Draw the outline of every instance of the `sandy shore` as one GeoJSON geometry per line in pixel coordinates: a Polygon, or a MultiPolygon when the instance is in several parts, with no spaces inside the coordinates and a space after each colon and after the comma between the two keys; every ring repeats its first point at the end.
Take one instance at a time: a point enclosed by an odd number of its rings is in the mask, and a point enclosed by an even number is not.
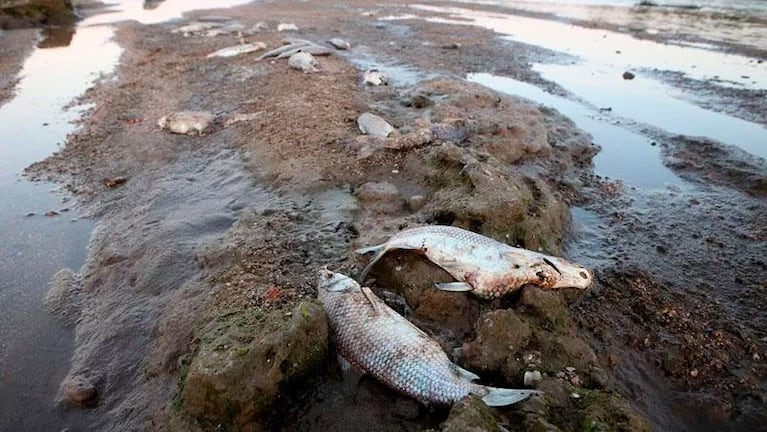
{"type": "Polygon", "coordinates": [[[620,183],[595,177],[590,162],[598,150],[586,135],[557,112],[468,83],[463,77],[476,70],[536,80],[527,63],[551,54],[531,46],[500,40],[489,30],[421,21],[389,22],[377,18],[406,11],[361,0],[344,4],[291,2],[254,4],[215,13],[234,18],[248,29],[263,21],[266,26],[244,38],[277,47],[287,35],[322,43],[332,37],[348,39],[354,48],[318,58],[320,72],[309,74],[287,68],[287,60],[254,61],[258,54],[206,59],[207,54],[239,42],[236,35],[209,37],[171,32],[186,23],[120,25],[117,38],[125,51],[115,79],[102,81],[83,97],[95,106],[83,126],[60,153],[30,168],[31,176],[63,183],[97,222],[86,265],[75,275],[57,281],[52,309],[76,325],[76,346],[68,382],[83,382],[97,394],[84,411],[60,395],[66,421],[93,430],[340,430],[499,429],[551,430],[742,429],[762,424],[765,418],[764,320],[758,306],[767,293],[757,273],[764,271],[763,178],[759,162],[714,157],[721,148],[712,144],[710,159],[696,159],[680,142],[663,140],[671,166],[710,189],[696,195],[627,194],[620,183]],[[495,385],[522,387],[525,370],[544,372],[538,387],[547,393],[517,406],[487,412],[471,401],[450,410],[424,407],[370,380],[351,381],[338,372],[323,315],[314,302],[316,271],[324,265],[356,276],[366,261],[353,255],[354,248],[380,242],[403,228],[432,223],[459,225],[522,247],[596,261],[597,282],[589,293],[545,292],[530,287],[509,298],[492,302],[433,290],[432,283],[450,276],[416,256],[395,253],[376,268],[374,290],[439,341],[453,359],[495,385]],[[200,136],[174,135],[158,129],[157,119],[176,111],[208,111],[217,117],[210,131],[200,136]],[[397,128],[396,136],[383,141],[360,135],[355,121],[362,112],[376,113],[397,128]],[[586,235],[571,226],[571,206],[610,221],[586,235]],[[361,71],[371,66],[390,72],[390,86],[374,87],[361,83],[361,71]],[[277,23],[296,23],[298,32],[276,32],[277,23]],[[717,176],[705,176],[713,161],[720,161],[717,176]],[[723,279],[736,280],[720,290],[723,279]]]}

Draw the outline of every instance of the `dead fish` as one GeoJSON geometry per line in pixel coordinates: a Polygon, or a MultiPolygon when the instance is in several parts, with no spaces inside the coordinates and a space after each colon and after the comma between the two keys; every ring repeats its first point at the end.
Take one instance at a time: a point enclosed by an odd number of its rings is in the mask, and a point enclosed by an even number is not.
{"type": "Polygon", "coordinates": [[[221,57],[231,57],[249,53],[261,50],[266,48],[266,44],[262,42],[253,42],[255,43],[242,44],[224,48],[207,55],[206,58],[221,57]]]}
{"type": "Polygon", "coordinates": [[[373,266],[386,252],[397,249],[413,250],[424,255],[431,261],[453,276],[458,282],[434,284],[438,289],[449,291],[469,291],[481,298],[489,299],[498,298],[515,290],[526,284],[535,285],[545,289],[570,288],[586,289],[590,286],[592,279],[591,273],[584,267],[566,260],[532,251],[513,247],[473,232],[450,226],[423,226],[402,231],[381,245],[359,249],[357,254],[375,253],[373,258],[363,271],[360,278],[362,281],[373,266]]]}
{"type": "Polygon", "coordinates": [[[201,135],[209,131],[216,116],[208,112],[181,111],[163,117],[158,120],[158,126],[173,133],[179,134],[196,135],[201,135]]]}
{"type": "Polygon", "coordinates": [[[301,52],[307,53],[316,56],[326,56],[331,54],[331,52],[328,48],[321,46],[313,44],[299,46],[291,50],[285,51],[276,56],[276,60],[277,59],[293,56],[291,55],[301,52]]]}
{"type": "Polygon", "coordinates": [[[387,75],[383,72],[377,69],[370,69],[365,71],[363,77],[363,82],[368,85],[375,86],[388,85],[389,80],[387,75]]]}
{"type": "Polygon", "coordinates": [[[319,272],[318,297],[327,315],[340,356],[362,372],[371,375],[395,390],[402,392],[425,404],[450,405],[472,394],[480,396],[488,406],[504,406],[519,402],[538,392],[533,390],[501,389],[472,383],[479,376],[451,362],[438,343],[388,306],[367,288],[363,288],[350,277],[324,269],[319,272]]]}
{"type": "Polygon", "coordinates": [[[395,130],[392,126],[382,118],[376,115],[369,113],[363,113],[358,117],[357,122],[359,130],[364,134],[374,136],[383,137],[387,137],[395,130]]]}
{"type": "Polygon", "coordinates": [[[299,52],[294,54],[289,58],[288,62],[288,66],[291,68],[303,71],[305,73],[319,72],[316,67],[318,64],[317,62],[311,54],[303,52],[299,52]]]}
{"type": "Polygon", "coordinates": [[[338,50],[347,50],[351,49],[351,44],[347,41],[343,39],[337,38],[333,38],[329,40],[328,39],[328,43],[338,50]]]}

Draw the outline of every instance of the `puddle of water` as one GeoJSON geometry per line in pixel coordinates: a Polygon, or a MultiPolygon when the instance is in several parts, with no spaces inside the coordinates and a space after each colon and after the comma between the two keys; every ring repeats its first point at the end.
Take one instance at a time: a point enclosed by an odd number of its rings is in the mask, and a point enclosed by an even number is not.
{"type": "MultiPolygon", "coordinates": [[[[706,50],[699,48],[678,46],[637,39],[629,35],[604,30],[590,29],[555,21],[503,14],[479,12],[466,9],[420,5],[411,5],[411,7],[423,11],[448,14],[454,17],[497,32],[506,35],[512,40],[570,54],[595,63],[607,65],[622,71],[640,68],[645,68],[680,72],[692,79],[704,80],[717,77],[733,86],[756,89],[767,88],[767,63],[758,63],[749,57],[706,50]]],[[[433,21],[453,23],[450,19],[428,18],[433,21]]],[[[465,21],[455,21],[454,23],[465,24],[465,21]]],[[[718,81],[717,85],[725,84],[718,81]]]]}
{"type": "Polygon", "coordinates": [[[120,0],[104,2],[114,12],[96,15],[85,20],[81,25],[85,26],[97,24],[114,23],[129,20],[134,20],[144,24],[153,24],[179,18],[185,13],[193,10],[216,9],[224,9],[248,3],[253,0],[218,0],[214,2],[207,0],[177,0],[143,1],[120,0]]]}
{"type": "Polygon", "coordinates": [[[483,73],[469,74],[467,79],[498,91],[522,97],[543,105],[551,106],[574,121],[578,127],[592,135],[594,142],[603,148],[594,159],[595,172],[600,175],[612,178],[618,178],[633,186],[658,189],[669,185],[682,186],[682,180],[662,164],[657,150],[647,138],[610,123],[609,117],[601,116],[597,111],[577,102],[550,94],[533,85],[509,78],[483,73]]]}
{"type": "Polygon", "coordinates": [[[556,83],[582,99],[598,107],[610,107],[612,115],[627,118],[659,128],[671,133],[692,136],[702,136],[739,147],[752,154],[767,158],[767,129],[760,125],[717,112],[707,110],[673,96],[674,89],[658,81],[644,77],[639,73],[634,80],[623,80],[620,70],[593,63],[579,63],[566,65],[550,64],[537,64],[532,68],[541,74],[542,78],[556,83]]]}

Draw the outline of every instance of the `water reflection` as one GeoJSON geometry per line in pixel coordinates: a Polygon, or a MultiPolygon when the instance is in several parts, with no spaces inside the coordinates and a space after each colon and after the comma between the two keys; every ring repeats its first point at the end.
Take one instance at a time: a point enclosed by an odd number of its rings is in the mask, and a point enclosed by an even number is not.
{"type": "Polygon", "coordinates": [[[45,27],[42,32],[43,39],[38,43],[37,47],[42,49],[49,48],[65,47],[70,45],[71,42],[76,30],[75,26],[59,26],[55,27],[45,27]]]}

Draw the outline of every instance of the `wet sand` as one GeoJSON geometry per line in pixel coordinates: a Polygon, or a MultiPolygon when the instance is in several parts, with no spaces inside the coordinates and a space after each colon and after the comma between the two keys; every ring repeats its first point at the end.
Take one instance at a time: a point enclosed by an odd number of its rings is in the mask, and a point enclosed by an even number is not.
{"type": "MultiPolygon", "coordinates": [[[[482,316],[499,309],[517,310],[547,356],[547,392],[565,395],[565,401],[546,398],[547,415],[538,417],[523,405],[498,411],[501,423],[544,421],[571,431],[609,405],[606,401],[586,406],[567,398],[568,392],[602,395],[615,392],[628,401],[627,418],[646,416],[656,430],[740,429],[758,427],[765,418],[765,327],[759,309],[764,297],[765,207],[759,197],[758,158],[745,176],[732,151],[710,151],[712,161],[696,159],[670,134],[659,131],[652,135],[664,148],[669,182],[627,184],[595,175],[591,161],[599,149],[571,122],[556,112],[463,83],[469,73],[484,72],[542,83],[546,81],[529,64],[558,57],[550,51],[502,38],[485,28],[414,20],[378,20],[413,10],[358,1],[348,5],[292,3],[254,4],[214,13],[234,17],[249,27],[266,18],[269,29],[247,37],[276,47],[286,34],[273,31],[279,22],[295,22],[298,37],[320,42],[336,36],[350,40],[354,49],[319,58],[321,73],[307,75],[287,68],[285,60],[254,62],[254,55],[210,60],[205,55],[237,42],[237,36],[184,36],[170,32],[184,23],[120,24],[116,37],[124,53],[114,80],[102,81],[83,96],[94,108],[60,153],[32,167],[30,176],[62,183],[97,222],[75,296],[58,307],[76,306],[76,343],[69,377],[84,377],[98,389],[98,404],[84,411],[62,401],[71,422],[96,430],[214,429],[217,422],[189,416],[182,395],[188,365],[205,346],[206,325],[244,311],[288,311],[301,300],[314,297],[315,269],[325,266],[356,274],[364,263],[351,256],[354,247],[377,242],[404,227],[426,223],[445,223],[471,228],[514,244],[564,255],[595,268],[599,282],[583,297],[564,292],[550,301],[568,303],[567,324],[561,328],[536,315],[532,294],[490,304],[470,298],[431,294],[429,283],[445,275],[411,256],[398,254],[382,264],[375,287],[439,340],[459,363],[487,369],[484,377],[495,384],[521,385],[521,378],[506,369],[493,369],[474,354],[482,316]],[[408,149],[368,151],[377,142],[359,138],[355,120],[365,110],[385,116],[405,136],[416,137],[429,122],[452,131],[442,142],[421,142],[408,149]],[[252,120],[225,127],[222,121],[204,136],[171,135],[158,129],[156,119],[178,110],[208,110],[223,120],[237,114],[255,114],[252,120]],[[392,74],[389,87],[373,88],[360,84],[360,68],[374,66],[392,74]],[[369,181],[392,183],[400,195],[360,195],[361,185],[369,181]],[[568,365],[577,365],[584,383],[556,376],[568,365]],[[416,194],[427,198],[424,208],[410,208],[401,202],[416,194]],[[413,108],[416,93],[437,101],[436,107],[413,108]],[[544,135],[542,154],[530,151],[536,133],[544,135]],[[521,139],[527,150],[508,150],[502,143],[521,139]],[[127,178],[119,187],[105,187],[104,178],[127,178]],[[546,347],[566,338],[565,355],[546,347]],[[697,416],[695,406],[713,406],[708,416],[697,416]],[[712,168],[722,176],[705,175],[712,168]]],[[[283,430],[335,429],[365,424],[366,430],[415,430],[440,424],[448,412],[425,409],[375,383],[352,384],[339,377],[330,358],[305,383],[284,388],[281,407],[238,427],[283,430]],[[373,426],[362,421],[378,413],[392,413],[373,426]],[[339,408],[354,405],[339,418],[339,408]]]]}

